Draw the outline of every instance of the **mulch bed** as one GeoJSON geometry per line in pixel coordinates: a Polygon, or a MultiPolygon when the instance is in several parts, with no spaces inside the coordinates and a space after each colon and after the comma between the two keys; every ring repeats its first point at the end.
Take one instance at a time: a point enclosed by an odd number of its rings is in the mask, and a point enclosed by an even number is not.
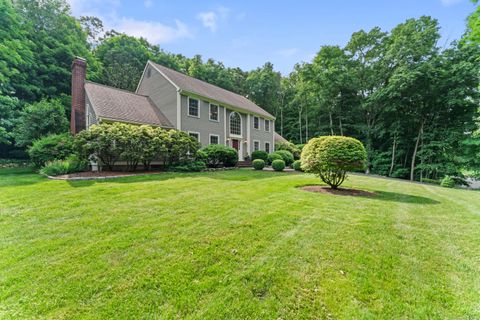
{"type": "Polygon", "coordinates": [[[303,186],[299,188],[304,191],[322,193],[326,194],[346,196],[355,196],[372,197],[376,196],[376,193],[362,190],[352,189],[341,188],[337,189],[331,189],[330,187],[315,185],[311,185],[307,186],[303,186]]]}

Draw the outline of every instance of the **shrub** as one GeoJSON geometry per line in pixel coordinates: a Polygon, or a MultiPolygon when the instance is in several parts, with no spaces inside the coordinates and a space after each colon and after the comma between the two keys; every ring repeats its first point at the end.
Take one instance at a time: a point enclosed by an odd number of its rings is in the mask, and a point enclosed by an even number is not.
{"type": "Polygon", "coordinates": [[[283,158],[280,154],[274,153],[270,153],[272,154],[268,154],[268,159],[267,163],[271,165],[274,160],[283,160],[283,158]]]}
{"type": "Polygon", "coordinates": [[[283,160],[279,159],[272,161],[272,168],[276,171],[283,171],[285,167],[285,162],[283,160]]]}
{"type": "Polygon", "coordinates": [[[33,145],[28,149],[28,153],[32,162],[38,167],[44,166],[46,162],[49,162],[55,160],[63,160],[65,159],[74,152],[73,137],[69,134],[56,134],[54,135],[50,135],[34,141],[33,145]]]}
{"type": "Polygon", "coordinates": [[[218,167],[219,165],[230,166],[235,166],[238,161],[238,156],[237,151],[233,148],[228,147],[223,145],[210,145],[200,150],[206,155],[206,164],[210,167],[218,167]]]}
{"type": "Polygon", "coordinates": [[[302,169],[306,171],[317,175],[327,184],[333,189],[337,189],[345,180],[347,171],[357,170],[364,167],[367,155],[365,148],[361,142],[353,138],[341,136],[325,136],[311,139],[304,148],[301,155],[302,169]]]}
{"type": "Polygon", "coordinates": [[[79,159],[77,156],[74,155],[65,160],[55,160],[47,162],[44,167],[40,171],[40,173],[51,176],[55,176],[60,175],[83,171],[87,168],[88,164],[84,161],[79,159]]]}
{"type": "Polygon", "coordinates": [[[292,167],[294,170],[298,171],[302,171],[301,166],[301,161],[299,160],[297,160],[293,162],[292,167]]]}
{"type": "Polygon", "coordinates": [[[281,156],[282,160],[285,162],[286,166],[290,166],[294,161],[294,157],[293,157],[292,153],[286,150],[278,150],[280,151],[275,151],[274,154],[277,154],[281,156]]]}
{"type": "Polygon", "coordinates": [[[447,175],[442,179],[441,184],[442,187],[453,188],[455,185],[455,181],[452,177],[447,175]]]}
{"type": "Polygon", "coordinates": [[[290,142],[277,142],[275,145],[275,150],[278,151],[283,151],[283,150],[287,151],[291,153],[295,160],[297,160],[300,158],[301,150],[300,148],[299,148],[294,144],[290,142]]]}
{"type": "Polygon", "coordinates": [[[265,166],[265,161],[262,159],[257,159],[253,160],[252,164],[254,169],[257,170],[263,170],[263,169],[265,166]]]}
{"type": "Polygon", "coordinates": [[[252,161],[256,159],[261,159],[265,161],[263,162],[267,162],[268,160],[268,153],[265,151],[261,150],[257,150],[252,152],[251,157],[252,161]]]}
{"type": "Polygon", "coordinates": [[[194,162],[190,162],[179,165],[174,165],[176,166],[169,167],[169,171],[182,172],[198,172],[202,171],[206,169],[206,165],[205,162],[201,161],[192,161],[194,162]]]}

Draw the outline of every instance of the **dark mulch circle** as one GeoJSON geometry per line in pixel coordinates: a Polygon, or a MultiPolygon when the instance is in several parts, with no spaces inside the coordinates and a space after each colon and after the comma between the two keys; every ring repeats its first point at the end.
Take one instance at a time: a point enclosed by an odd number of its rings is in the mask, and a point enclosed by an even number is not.
{"type": "Polygon", "coordinates": [[[334,195],[351,196],[355,196],[372,197],[376,196],[376,193],[362,190],[352,189],[341,188],[335,189],[331,189],[330,187],[315,185],[307,185],[309,186],[304,186],[298,187],[302,190],[310,192],[314,192],[334,195]]]}

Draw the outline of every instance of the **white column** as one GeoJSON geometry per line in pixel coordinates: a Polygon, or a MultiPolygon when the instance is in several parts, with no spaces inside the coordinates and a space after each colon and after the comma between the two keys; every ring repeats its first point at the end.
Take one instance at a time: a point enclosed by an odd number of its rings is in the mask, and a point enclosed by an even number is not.
{"type": "Polygon", "coordinates": [[[251,138],[251,134],[250,130],[251,124],[251,116],[249,113],[247,116],[247,141],[246,145],[247,149],[247,153],[250,157],[251,153],[250,144],[251,138]]]}

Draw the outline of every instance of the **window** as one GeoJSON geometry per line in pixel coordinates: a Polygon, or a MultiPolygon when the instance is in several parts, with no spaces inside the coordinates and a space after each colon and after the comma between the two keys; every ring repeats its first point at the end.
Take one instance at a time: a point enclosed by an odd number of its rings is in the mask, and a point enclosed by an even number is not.
{"type": "Polygon", "coordinates": [[[209,119],[213,121],[219,121],[218,113],[218,109],[219,109],[218,105],[210,104],[210,112],[209,119]]]}
{"type": "Polygon", "coordinates": [[[239,114],[235,112],[232,112],[230,115],[230,134],[237,135],[241,135],[241,118],[239,114]]]}
{"type": "Polygon", "coordinates": [[[210,137],[210,144],[219,144],[219,137],[220,136],[216,135],[211,134],[210,137]]]}
{"type": "Polygon", "coordinates": [[[265,151],[268,153],[270,153],[270,143],[269,142],[265,142],[265,151]]]}
{"type": "Polygon", "coordinates": [[[265,131],[270,132],[270,120],[265,119],[265,131]]]}
{"type": "Polygon", "coordinates": [[[199,100],[190,98],[188,98],[188,114],[189,116],[198,117],[198,118],[200,117],[199,112],[199,100]]]}
{"type": "Polygon", "coordinates": [[[258,129],[260,128],[259,123],[259,117],[254,116],[253,121],[253,125],[254,129],[258,129]]]}
{"type": "Polygon", "coordinates": [[[253,147],[254,151],[258,151],[260,149],[260,145],[259,141],[255,141],[254,139],[253,145],[254,143],[253,147]]]}
{"type": "Polygon", "coordinates": [[[195,139],[199,142],[200,142],[200,134],[197,132],[189,132],[189,134],[188,132],[189,136],[195,139]]]}

